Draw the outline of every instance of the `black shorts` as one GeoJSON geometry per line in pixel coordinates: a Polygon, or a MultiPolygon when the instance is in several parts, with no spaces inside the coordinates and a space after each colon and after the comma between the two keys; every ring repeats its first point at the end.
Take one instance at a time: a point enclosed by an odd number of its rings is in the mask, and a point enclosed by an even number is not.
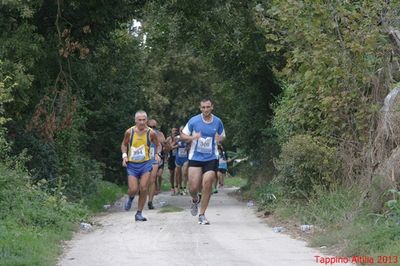
{"type": "Polygon", "coordinates": [[[158,166],[158,168],[159,170],[164,168],[164,164],[165,164],[164,158],[162,158],[158,166]]]}
{"type": "Polygon", "coordinates": [[[173,170],[174,170],[176,166],[175,161],[176,157],[174,156],[170,156],[168,159],[168,169],[173,170]]]}
{"type": "Polygon", "coordinates": [[[163,155],[160,156],[160,161],[158,165],[159,169],[163,168],[164,167],[165,159],[163,155]]]}
{"type": "Polygon", "coordinates": [[[218,172],[222,172],[220,173],[225,174],[227,171],[227,169],[220,168],[219,167],[218,172]]]}
{"type": "Polygon", "coordinates": [[[208,171],[212,171],[217,172],[218,166],[218,160],[203,161],[189,160],[189,162],[188,166],[191,167],[200,167],[202,168],[202,172],[203,174],[207,172],[208,171]]]}

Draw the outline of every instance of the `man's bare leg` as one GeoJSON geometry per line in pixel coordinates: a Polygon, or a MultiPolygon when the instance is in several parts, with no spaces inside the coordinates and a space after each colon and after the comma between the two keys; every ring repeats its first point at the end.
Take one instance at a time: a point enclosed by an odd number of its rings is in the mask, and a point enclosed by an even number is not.
{"type": "Polygon", "coordinates": [[[126,211],[129,211],[131,208],[134,197],[138,190],[138,180],[135,176],[129,175],[128,178],[128,199],[126,202],[124,207],[126,211]]]}
{"type": "Polygon", "coordinates": [[[215,181],[216,175],[215,171],[207,171],[207,172],[203,174],[202,185],[202,197],[201,201],[200,214],[204,214],[208,206],[211,196],[212,186],[215,181]]]}
{"type": "Polygon", "coordinates": [[[189,167],[189,192],[192,198],[191,211],[192,216],[196,216],[198,212],[198,203],[199,199],[198,194],[199,193],[201,189],[202,173],[202,168],[200,167],[189,167]]]}
{"type": "Polygon", "coordinates": [[[162,178],[164,168],[163,170],[163,168],[159,168],[157,174],[157,191],[158,193],[161,192],[162,188],[162,182],[163,176],[162,178]]]}
{"type": "Polygon", "coordinates": [[[149,183],[150,179],[150,172],[143,174],[141,177],[139,185],[140,189],[138,204],[138,211],[142,211],[144,207],[146,201],[148,190],[149,183]]]}
{"type": "Polygon", "coordinates": [[[152,165],[153,167],[151,173],[150,171],[150,176],[148,192],[149,195],[148,200],[148,208],[150,209],[154,209],[153,203],[153,199],[155,194],[156,188],[156,183],[158,168],[158,164],[154,164],[152,165]]]}
{"type": "Polygon", "coordinates": [[[170,178],[171,190],[171,194],[173,194],[174,196],[175,192],[175,169],[169,169],[170,178]]]}
{"type": "Polygon", "coordinates": [[[176,193],[179,194],[181,192],[180,189],[182,186],[182,167],[177,165],[176,166],[175,171],[176,187],[176,193]]]}

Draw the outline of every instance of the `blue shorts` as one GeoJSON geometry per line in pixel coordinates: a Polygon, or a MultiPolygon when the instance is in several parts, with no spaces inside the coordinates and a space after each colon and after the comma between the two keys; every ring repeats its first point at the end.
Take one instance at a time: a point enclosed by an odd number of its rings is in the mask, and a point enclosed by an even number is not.
{"type": "Polygon", "coordinates": [[[182,167],[184,163],[188,161],[188,158],[186,157],[176,157],[175,163],[177,166],[182,167]]]}
{"type": "Polygon", "coordinates": [[[219,163],[218,165],[218,169],[220,169],[227,170],[228,166],[227,168],[227,163],[219,163]]]}
{"type": "Polygon", "coordinates": [[[144,174],[151,172],[152,168],[152,165],[151,160],[140,163],[138,163],[128,162],[127,167],[127,172],[128,176],[133,176],[139,179],[144,174]]]}

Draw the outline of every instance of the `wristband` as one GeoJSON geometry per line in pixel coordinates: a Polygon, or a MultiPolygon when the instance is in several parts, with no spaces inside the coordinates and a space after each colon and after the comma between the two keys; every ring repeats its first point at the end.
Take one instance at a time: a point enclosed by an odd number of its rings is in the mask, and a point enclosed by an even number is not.
{"type": "Polygon", "coordinates": [[[127,153],[123,153],[122,155],[122,159],[127,158],[127,156],[128,158],[127,153]]]}

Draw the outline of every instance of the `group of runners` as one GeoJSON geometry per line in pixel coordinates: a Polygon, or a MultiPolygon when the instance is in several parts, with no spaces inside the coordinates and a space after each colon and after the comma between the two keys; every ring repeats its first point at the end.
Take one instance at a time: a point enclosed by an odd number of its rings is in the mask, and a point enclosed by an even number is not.
{"type": "Polygon", "coordinates": [[[126,212],[131,209],[135,194],[139,195],[137,211],[135,215],[135,221],[147,221],[142,212],[146,203],[149,209],[154,209],[153,199],[161,190],[162,178],[165,161],[167,162],[169,171],[172,195],[183,195],[190,194],[191,198],[190,212],[194,216],[198,216],[198,222],[203,225],[210,224],[205,215],[212,193],[216,193],[218,188],[224,187],[224,179],[227,169],[227,155],[222,146],[222,142],[225,137],[225,132],[222,120],[213,114],[213,104],[210,98],[205,98],[200,101],[200,114],[191,117],[185,126],[172,128],[169,136],[165,138],[164,134],[158,129],[157,121],[153,119],[148,120],[146,112],[141,110],[135,113],[135,125],[126,130],[121,146],[122,158],[122,165],[127,168],[128,184],[128,198],[124,205],[126,212]]]}

